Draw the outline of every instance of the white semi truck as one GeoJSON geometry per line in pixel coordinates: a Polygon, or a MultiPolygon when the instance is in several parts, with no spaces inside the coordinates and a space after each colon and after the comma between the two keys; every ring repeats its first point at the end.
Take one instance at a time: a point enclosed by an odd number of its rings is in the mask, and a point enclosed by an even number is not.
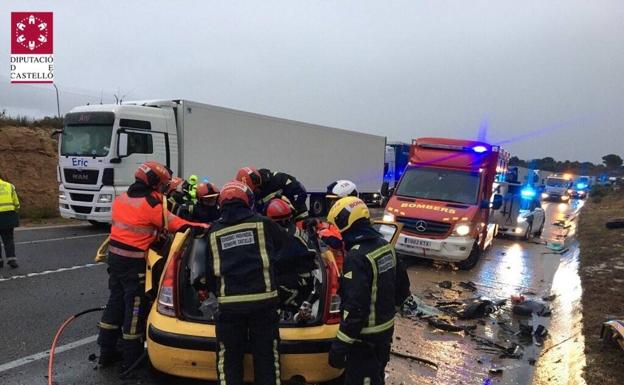
{"type": "Polygon", "coordinates": [[[337,179],[349,179],[356,183],[365,200],[372,202],[381,200],[380,191],[383,180],[385,137],[282,119],[183,100],[158,100],[117,105],[90,105],[73,108],[66,116],[59,143],[59,162],[58,169],[60,214],[64,217],[90,221],[95,224],[110,222],[112,200],[127,189],[134,180],[134,172],[141,163],[148,160],[156,160],[170,167],[176,176],[185,177],[194,174],[220,185],[233,178],[238,168],[249,165],[289,173],[302,182],[308,191],[311,213],[320,216],[326,211],[326,185],[337,179]]]}

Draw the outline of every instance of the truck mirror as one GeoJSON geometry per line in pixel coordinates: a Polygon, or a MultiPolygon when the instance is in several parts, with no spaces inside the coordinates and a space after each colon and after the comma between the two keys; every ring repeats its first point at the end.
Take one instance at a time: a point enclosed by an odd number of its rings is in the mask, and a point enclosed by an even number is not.
{"type": "Polygon", "coordinates": [[[119,133],[118,139],[118,143],[117,152],[119,158],[126,157],[128,156],[128,134],[126,133],[119,133]]]}
{"type": "Polygon", "coordinates": [[[402,229],[403,225],[401,223],[391,222],[377,221],[373,221],[373,227],[380,233],[381,233],[385,240],[394,246],[402,229]]]}
{"type": "Polygon", "coordinates": [[[61,129],[56,129],[58,130],[54,130],[50,135],[51,138],[53,138],[58,135],[63,133],[63,130],[61,129]]]}
{"type": "Polygon", "coordinates": [[[385,180],[382,184],[381,189],[381,195],[385,197],[389,196],[389,183],[386,181],[385,180]]]}
{"type": "Polygon", "coordinates": [[[503,196],[499,194],[495,194],[492,201],[491,208],[494,210],[499,210],[501,207],[503,203],[503,196]]]}

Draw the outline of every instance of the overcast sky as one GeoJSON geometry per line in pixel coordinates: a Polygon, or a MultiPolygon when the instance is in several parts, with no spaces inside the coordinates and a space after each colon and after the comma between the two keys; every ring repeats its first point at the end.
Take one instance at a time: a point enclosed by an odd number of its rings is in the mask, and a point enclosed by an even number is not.
{"type": "Polygon", "coordinates": [[[56,114],[56,103],[52,86],[9,85],[10,11],[54,11],[55,78],[61,93],[61,112],[87,102],[112,101],[117,90],[128,99],[184,98],[237,109],[388,136],[388,140],[406,140],[429,135],[476,139],[480,126],[487,126],[487,139],[494,142],[509,140],[505,147],[523,159],[550,156],[560,159],[599,161],[601,156],[612,151],[624,156],[624,0],[592,0],[388,1],[295,0],[203,1],[120,1],[55,1],[1,0],[0,13],[0,75],[0,109],[31,115],[56,114]]]}

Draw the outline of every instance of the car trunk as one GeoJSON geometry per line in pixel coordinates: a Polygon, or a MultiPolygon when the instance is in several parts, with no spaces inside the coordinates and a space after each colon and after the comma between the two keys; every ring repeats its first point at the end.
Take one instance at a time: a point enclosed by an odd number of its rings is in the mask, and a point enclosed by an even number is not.
{"type": "MultiPolygon", "coordinates": [[[[191,243],[185,250],[180,266],[178,278],[179,317],[188,321],[210,324],[214,322],[214,316],[217,309],[217,301],[212,293],[208,294],[206,287],[206,256],[207,238],[194,239],[190,238],[186,241],[191,243]]],[[[317,253],[314,270],[310,272],[314,282],[312,294],[308,300],[311,316],[303,321],[295,317],[298,312],[291,307],[287,308],[281,304],[281,314],[280,327],[301,327],[318,325],[323,323],[328,290],[327,285],[327,266],[321,253],[317,253]]]]}

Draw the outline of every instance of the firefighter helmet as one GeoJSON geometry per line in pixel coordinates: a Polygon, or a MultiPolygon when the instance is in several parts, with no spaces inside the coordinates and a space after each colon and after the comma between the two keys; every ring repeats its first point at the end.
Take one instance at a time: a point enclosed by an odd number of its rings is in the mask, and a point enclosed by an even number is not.
{"type": "Polygon", "coordinates": [[[284,199],[275,198],[271,200],[268,205],[266,213],[268,217],[275,221],[283,221],[291,219],[293,216],[293,209],[291,205],[284,199]]]}
{"type": "Polygon", "coordinates": [[[327,188],[327,198],[333,198],[333,199],[346,197],[349,196],[353,196],[358,197],[357,186],[352,181],[346,180],[337,180],[329,185],[327,188]]]}
{"type": "Polygon", "coordinates": [[[248,185],[240,181],[230,181],[224,185],[222,189],[219,194],[218,204],[222,206],[227,203],[234,200],[239,200],[249,207],[253,206],[254,197],[253,193],[248,185]]]}
{"type": "Polygon", "coordinates": [[[203,182],[198,185],[197,190],[197,197],[198,199],[207,198],[217,198],[219,195],[219,190],[214,184],[207,182],[203,182]]]}
{"type": "Polygon", "coordinates": [[[171,179],[171,172],[163,165],[154,161],[149,161],[142,164],[135,172],[135,179],[142,182],[151,187],[157,190],[160,190],[168,186],[171,179]]]}
{"type": "Polygon", "coordinates": [[[239,169],[236,175],[236,180],[241,182],[245,184],[254,191],[261,187],[262,179],[260,173],[255,168],[251,167],[244,167],[239,169]]]}
{"type": "Polygon", "coordinates": [[[328,222],[336,226],[340,232],[345,232],[356,222],[363,219],[370,220],[370,213],[368,208],[362,200],[356,197],[349,196],[338,200],[332,207],[327,217],[328,222]]]}

